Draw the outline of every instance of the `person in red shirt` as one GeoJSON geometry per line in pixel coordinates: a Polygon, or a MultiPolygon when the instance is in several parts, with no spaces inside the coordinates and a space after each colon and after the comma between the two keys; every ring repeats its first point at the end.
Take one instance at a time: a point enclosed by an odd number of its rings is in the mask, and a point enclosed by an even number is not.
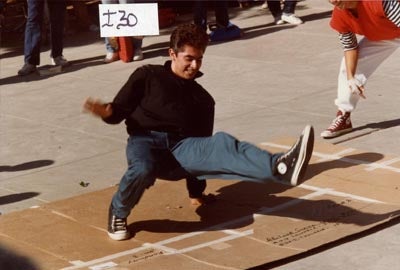
{"type": "Polygon", "coordinates": [[[339,33],[339,38],[342,44],[344,51],[344,57],[341,63],[338,80],[338,92],[335,103],[338,108],[336,117],[328,128],[321,133],[321,137],[326,138],[332,138],[352,131],[352,125],[350,117],[351,112],[355,109],[360,98],[366,98],[364,93],[366,81],[379,66],[382,62],[395,52],[400,46],[400,0],[377,0],[373,1],[357,0],[353,1],[329,0],[329,2],[335,6],[333,10],[330,26],[339,33]],[[362,36],[359,41],[356,35],[362,36]]]}

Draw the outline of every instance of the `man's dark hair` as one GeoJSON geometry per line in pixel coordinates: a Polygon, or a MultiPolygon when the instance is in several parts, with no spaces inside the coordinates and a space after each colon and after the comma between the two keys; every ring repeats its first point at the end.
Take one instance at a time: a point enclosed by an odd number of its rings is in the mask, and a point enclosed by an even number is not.
{"type": "Polygon", "coordinates": [[[194,24],[180,24],[172,33],[170,39],[170,48],[176,53],[182,51],[184,46],[188,45],[201,50],[205,52],[207,46],[209,41],[209,38],[205,30],[198,26],[194,24]]]}

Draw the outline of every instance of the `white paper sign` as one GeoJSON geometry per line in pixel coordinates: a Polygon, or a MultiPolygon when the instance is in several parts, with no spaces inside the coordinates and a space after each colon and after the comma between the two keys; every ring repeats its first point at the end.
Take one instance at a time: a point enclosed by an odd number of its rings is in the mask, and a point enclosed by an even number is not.
{"type": "Polygon", "coordinates": [[[99,4],[99,10],[100,32],[101,37],[112,37],[135,36],[159,35],[158,12],[158,8],[157,3],[148,3],[146,4],[99,4]]]}

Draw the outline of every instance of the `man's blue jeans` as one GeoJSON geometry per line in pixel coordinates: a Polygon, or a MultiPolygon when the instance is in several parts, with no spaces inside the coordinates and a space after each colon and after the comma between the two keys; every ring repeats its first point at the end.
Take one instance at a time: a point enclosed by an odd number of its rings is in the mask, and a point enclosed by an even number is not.
{"type": "MultiPolygon", "coordinates": [[[[41,32],[44,16],[45,0],[28,0],[27,3],[28,13],[25,31],[24,52],[25,62],[34,65],[40,65],[41,32]]],[[[66,2],[63,0],[48,0],[47,2],[49,14],[51,46],[51,54],[50,56],[54,58],[62,55],[63,49],[63,38],[66,7],[66,2]]]]}
{"type": "Polygon", "coordinates": [[[129,137],[126,149],[128,168],[120,182],[119,187],[112,200],[113,214],[122,218],[127,217],[132,209],[138,202],[146,189],[153,185],[156,178],[175,180],[191,176],[201,180],[210,178],[253,181],[263,183],[273,180],[280,181],[273,174],[273,165],[281,154],[272,154],[249,143],[241,141],[226,133],[219,132],[209,137],[193,137],[180,140],[166,133],[150,131],[143,134],[138,134],[129,137]]]}

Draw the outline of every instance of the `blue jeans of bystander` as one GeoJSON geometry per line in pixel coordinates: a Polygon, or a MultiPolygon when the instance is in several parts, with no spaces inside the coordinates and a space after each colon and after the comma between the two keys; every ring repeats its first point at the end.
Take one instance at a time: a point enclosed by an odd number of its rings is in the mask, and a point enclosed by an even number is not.
{"type": "Polygon", "coordinates": [[[66,1],[62,0],[50,0],[46,1],[40,0],[27,0],[28,12],[25,34],[24,47],[25,64],[26,63],[33,65],[40,65],[41,32],[45,9],[45,2],[47,2],[49,14],[51,47],[51,57],[55,58],[62,55],[63,49],[63,39],[66,5],[66,1]]]}

